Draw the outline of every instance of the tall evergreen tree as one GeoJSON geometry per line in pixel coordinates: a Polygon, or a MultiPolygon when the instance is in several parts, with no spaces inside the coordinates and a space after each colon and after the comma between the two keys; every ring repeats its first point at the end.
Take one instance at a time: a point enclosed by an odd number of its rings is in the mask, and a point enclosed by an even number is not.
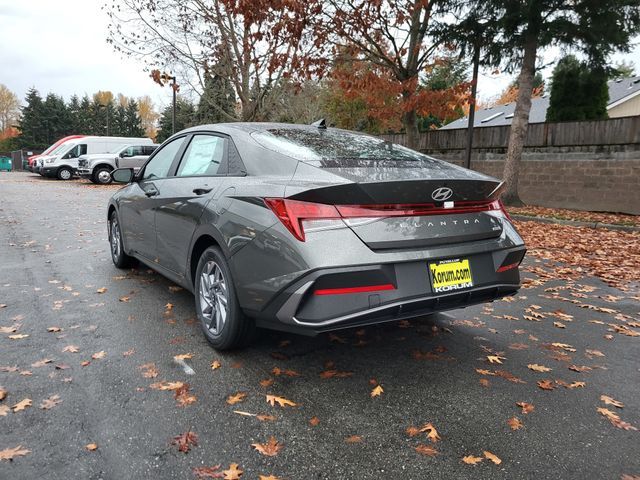
{"type": "Polygon", "coordinates": [[[130,99],[127,104],[125,115],[125,135],[132,137],[145,137],[145,132],[142,123],[141,119],[138,112],[138,104],[134,99],[130,99]]]}
{"type": "MultiPolygon", "coordinates": [[[[181,97],[178,97],[176,103],[176,122],[175,131],[177,132],[194,125],[196,122],[196,110],[193,104],[189,101],[181,97]]],[[[163,142],[172,135],[172,106],[168,105],[161,113],[159,124],[159,129],[155,140],[159,143],[163,142]]]]}
{"type": "Polygon", "coordinates": [[[88,95],[85,94],[80,102],[77,118],[76,116],[76,129],[75,133],[79,134],[88,135],[93,132],[93,114],[92,105],[88,95]]]}
{"type": "Polygon", "coordinates": [[[19,123],[19,127],[21,134],[21,143],[26,147],[37,149],[40,148],[46,148],[46,133],[42,119],[43,111],[44,111],[42,98],[37,90],[33,87],[28,90],[25,100],[26,105],[22,109],[22,117],[19,123]]]}
{"type": "Polygon", "coordinates": [[[48,145],[55,143],[58,139],[67,135],[72,132],[72,120],[63,98],[53,93],[49,93],[46,98],[43,104],[42,120],[44,128],[45,138],[45,143],[48,145]]]}
{"type": "Polygon", "coordinates": [[[197,119],[199,123],[219,123],[233,121],[237,118],[235,113],[236,99],[235,93],[231,84],[228,78],[217,75],[206,74],[204,82],[204,90],[197,107],[197,119]]]}
{"type": "Polygon", "coordinates": [[[559,61],[553,72],[549,107],[546,114],[546,121],[553,122],[568,121],[597,120],[607,118],[608,91],[606,73],[602,68],[591,68],[587,63],[578,61],[575,56],[569,55],[559,61]]]}

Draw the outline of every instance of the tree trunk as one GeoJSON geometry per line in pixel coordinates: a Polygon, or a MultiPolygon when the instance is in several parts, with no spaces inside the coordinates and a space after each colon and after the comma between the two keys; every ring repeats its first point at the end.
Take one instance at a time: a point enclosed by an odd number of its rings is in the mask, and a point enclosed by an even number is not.
{"type": "Polygon", "coordinates": [[[419,146],[419,136],[417,119],[417,115],[415,110],[411,110],[404,113],[402,119],[403,124],[406,130],[407,146],[412,149],[417,150],[419,146]]]}
{"type": "Polygon", "coordinates": [[[522,68],[518,78],[518,94],[513,118],[511,126],[508,146],[503,173],[503,178],[506,183],[506,189],[502,196],[503,202],[508,205],[519,206],[524,205],[518,194],[518,184],[519,168],[523,149],[526,138],[528,127],[534,76],[537,47],[537,38],[529,37],[525,43],[522,68]]]}

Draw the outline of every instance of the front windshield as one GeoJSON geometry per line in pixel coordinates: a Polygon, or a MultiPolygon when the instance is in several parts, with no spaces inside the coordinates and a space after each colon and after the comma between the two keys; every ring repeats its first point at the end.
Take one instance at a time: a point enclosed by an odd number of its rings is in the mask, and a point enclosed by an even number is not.
{"type": "Polygon", "coordinates": [[[256,141],[264,147],[277,152],[300,160],[315,161],[330,160],[339,162],[343,160],[364,160],[421,161],[431,158],[420,153],[399,145],[391,143],[382,139],[363,134],[359,134],[337,129],[279,128],[275,128],[252,134],[256,141]]]}
{"type": "Polygon", "coordinates": [[[50,155],[59,155],[65,153],[77,144],[73,143],[69,144],[70,143],[65,143],[57,147],[52,153],[51,151],[50,155]]]}

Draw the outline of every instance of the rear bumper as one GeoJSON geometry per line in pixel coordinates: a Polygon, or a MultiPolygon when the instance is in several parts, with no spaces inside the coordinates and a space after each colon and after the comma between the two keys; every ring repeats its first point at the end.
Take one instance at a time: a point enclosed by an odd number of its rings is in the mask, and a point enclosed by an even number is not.
{"type": "Polygon", "coordinates": [[[255,317],[259,325],[271,328],[315,335],[321,332],[410,318],[491,301],[516,293],[520,287],[518,267],[501,272],[497,271],[500,266],[516,258],[519,263],[525,252],[524,246],[468,255],[473,275],[473,287],[441,293],[434,292],[426,260],[339,268],[319,269],[305,275],[286,288],[261,312],[246,312],[255,317]],[[317,291],[329,291],[333,288],[353,285],[390,285],[394,287],[374,291],[318,295],[317,291]]]}

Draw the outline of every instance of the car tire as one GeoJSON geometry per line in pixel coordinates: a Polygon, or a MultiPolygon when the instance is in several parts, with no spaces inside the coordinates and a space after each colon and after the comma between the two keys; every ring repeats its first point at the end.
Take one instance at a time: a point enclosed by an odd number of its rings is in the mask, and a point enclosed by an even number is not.
{"type": "Polygon", "coordinates": [[[73,176],[73,171],[70,167],[63,166],[58,169],[56,175],[59,180],[71,180],[73,176]]]}
{"type": "Polygon", "coordinates": [[[229,266],[224,255],[218,247],[209,247],[202,254],[197,266],[195,280],[195,301],[198,318],[206,339],[216,350],[227,350],[246,346],[253,338],[255,330],[255,322],[250,318],[244,315],[237,299],[236,291],[229,266]]]}
{"type": "Polygon", "coordinates": [[[122,234],[118,216],[115,210],[110,215],[108,224],[109,228],[108,229],[111,257],[114,264],[117,268],[124,269],[130,267],[134,262],[134,258],[127,255],[124,251],[124,247],[122,239],[122,234]]]}
{"type": "Polygon", "coordinates": [[[93,172],[92,178],[95,179],[94,183],[105,185],[110,184],[112,180],[110,175],[111,169],[107,167],[100,167],[93,172]]]}

